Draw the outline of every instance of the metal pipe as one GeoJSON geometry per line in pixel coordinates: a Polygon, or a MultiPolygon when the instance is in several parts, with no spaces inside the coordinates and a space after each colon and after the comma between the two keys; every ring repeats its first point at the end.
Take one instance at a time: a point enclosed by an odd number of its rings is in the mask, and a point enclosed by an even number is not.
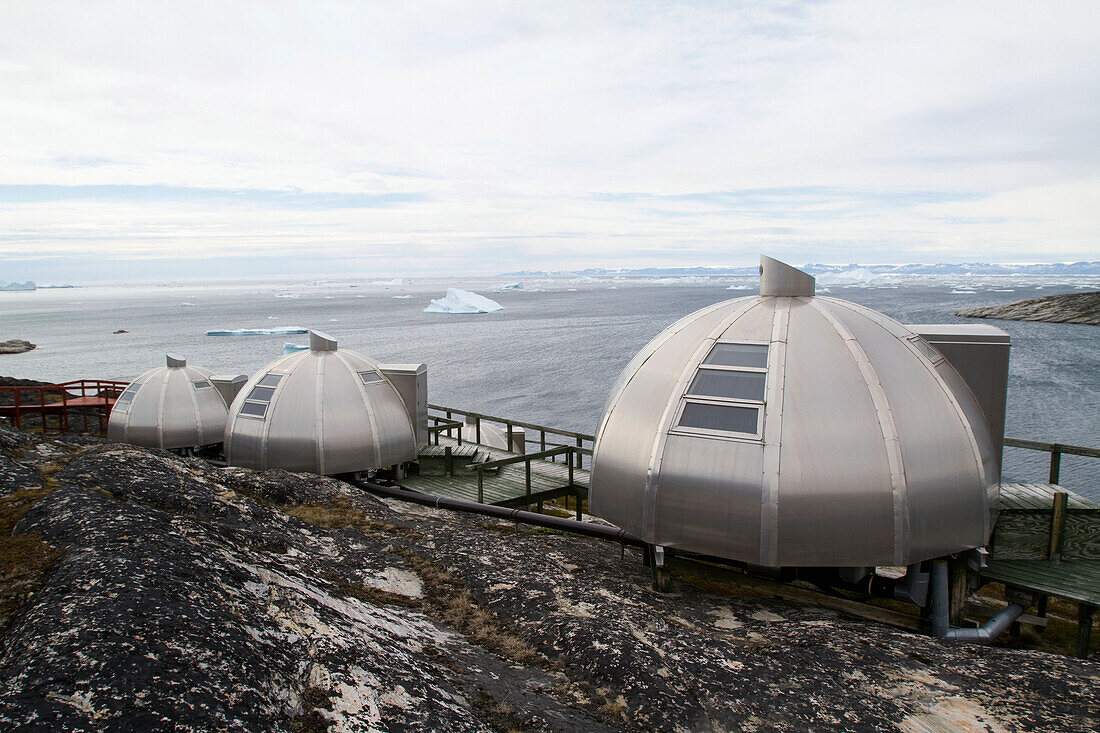
{"type": "Polygon", "coordinates": [[[459,499],[433,496],[385,486],[359,480],[349,475],[340,475],[341,479],[375,495],[448,510],[461,511],[495,517],[534,526],[538,526],[645,548],[646,543],[640,538],[633,536],[618,528],[539,514],[519,509],[513,509],[459,499]]]}
{"type": "Polygon", "coordinates": [[[1019,603],[1011,603],[1003,610],[990,619],[985,625],[977,628],[950,628],[949,613],[949,590],[948,567],[946,561],[938,560],[932,566],[932,606],[931,610],[933,635],[944,640],[983,643],[988,643],[997,637],[1024,613],[1025,607],[1019,603]]]}

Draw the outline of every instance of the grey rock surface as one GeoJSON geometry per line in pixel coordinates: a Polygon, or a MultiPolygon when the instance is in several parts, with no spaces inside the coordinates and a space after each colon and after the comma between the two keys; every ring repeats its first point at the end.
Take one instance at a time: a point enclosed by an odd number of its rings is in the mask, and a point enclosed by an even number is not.
{"type": "MultiPolygon", "coordinates": [[[[1096,663],[1035,652],[952,645],[819,609],[755,595],[723,595],[682,583],[674,594],[655,594],[637,553],[618,545],[373,498],[333,479],[307,475],[214,468],[201,461],[124,445],[87,445],[51,477],[57,488],[22,518],[15,532],[35,532],[65,552],[0,637],[0,728],[34,730],[701,730],[1096,730],[1100,669],[1096,663]]],[[[21,445],[20,455],[44,454],[21,445]]]]}
{"type": "Polygon", "coordinates": [[[956,312],[956,316],[998,319],[1100,325],[1100,291],[1050,296],[1020,301],[998,306],[972,308],[956,312]]]}

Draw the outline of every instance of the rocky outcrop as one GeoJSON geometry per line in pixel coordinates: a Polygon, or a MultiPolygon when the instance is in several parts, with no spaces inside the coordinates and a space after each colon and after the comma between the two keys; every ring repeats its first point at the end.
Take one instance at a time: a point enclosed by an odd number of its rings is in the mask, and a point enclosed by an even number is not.
{"type": "Polygon", "coordinates": [[[655,594],[637,553],[618,545],[373,498],[329,477],[215,468],[197,459],[113,444],[37,443],[11,439],[1,443],[8,459],[37,473],[14,493],[51,490],[15,526],[16,535],[40,537],[60,552],[38,589],[18,610],[0,635],[0,727],[34,730],[166,729],[325,730],[861,730],[1012,729],[1093,730],[1100,675],[1095,663],[1025,651],[955,646],[811,607],[756,595],[712,592],[684,583],[672,594],[655,594]]]}
{"type": "Polygon", "coordinates": [[[23,353],[35,349],[36,345],[25,340],[15,339],[11,339],[6,341],[0,342],[0,354],[10,354],[23,353]]]}
{"type": "Polygon", "coordinates": [[[967,317],[1082,324],[1091,325],[1100,325],[1100,291],[1083,293],[1049,296],[1041,298],[1019,301],[999,306],[966,309],[956,312],[956,316],[967,317]]]}

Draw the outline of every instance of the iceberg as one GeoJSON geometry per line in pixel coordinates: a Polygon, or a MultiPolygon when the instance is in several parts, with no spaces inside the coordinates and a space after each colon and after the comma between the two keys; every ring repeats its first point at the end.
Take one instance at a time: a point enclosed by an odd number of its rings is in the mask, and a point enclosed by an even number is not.
{"type": "Polygon", "coordinates": [[[511,290],[518,290],[523,289],[523,282],[515,282],[513,283],[501,284],[495,285],[491,290],[496,293],[511,290]]]}
{"type": "Polygon", "coordinates": [[[456,288],[448,288],[444,297],[440,299],[432,299],[429,306],[423,310],[427,313],[469,314],[495,312],[504,309],[499,303],[478,294],[456,288]]]}
{"type": "Polygon", "coordinates": [[[263,328],[251,329],[219,330],[210,330],[206,331],[206,336],[237,336],[270,335],[301,334],[308,333],[309,329],[301,327],[275,327],[277,328],[261,329],[263,328]]]}
{"type": "Polygon", "coordinates": [[[848,286],[865,286],[872,285],[877,286],[896,285],[898,279],[889,275],[877,274],[865,268],[857,268],[840,272],[828,272],[815,276],[817,285],[848,286]]]}
{"type": "Polygon", "coordinates": [[[309,350],[309,345],[301,345],[290,342],[284,342],[283,347],[283,355],[289,355],[300,351],[309,350]]]}
{"type": "Polygon", "coordinates": [[[371,281],[370,285],[377,286],[401,286],[405,284],[403,278],[396,278],[386,281],[371,281]]]}
{"type": "MultiPolygon", "coordinates": [[[[408,299],[412,297],[412,296],[407,294],[405,295],[397,295],[391,297],[394,299],[408,299]]],[[[356,296],[359,297],[364,297],[362,296],[356,296]]]]}

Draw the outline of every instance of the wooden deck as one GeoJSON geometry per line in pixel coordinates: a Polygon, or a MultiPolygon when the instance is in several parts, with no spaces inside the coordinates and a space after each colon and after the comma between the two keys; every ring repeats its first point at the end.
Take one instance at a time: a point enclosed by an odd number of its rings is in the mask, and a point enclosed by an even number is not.
{"type": "Polygon", "coordinates": [[[983,580],[998,582],[1032,592],[1039,596],[1039,616],[1045,618],[1047,597],[1058,597],[1078,603],[1078,631],[1077,656],[1087,657],[1094,611],[1100,604],[1100,505],[1055,484],[1001,484],[1000,512],[991,542],[991,557],[980,573],[983,580]]]}
{"type": "MultiPolygon", "coordinates": [[[[574,466],[570,483],[570,467],[564,460],[568,456],[559,456],[557,461],[537,459],[484,470],[482,478],[482,502],[507,507],[518,507],[566,496],[587,498],[589,471],[574,466]],[[526,471],[530,465],[530,479],[526,471]]],[[[484,462],[522,458],[520,454],[465,442],[460,447],[456,440],[441,436],[439,445],[427,445],[421,452],[421,474],[404,477],[399,483],[404,488],[422,493],[478,501],[478,473],[471,467],[484,462]],[[452,466],[449,474],[444,464],[447,448],[451,448],[452,466]]]]}

